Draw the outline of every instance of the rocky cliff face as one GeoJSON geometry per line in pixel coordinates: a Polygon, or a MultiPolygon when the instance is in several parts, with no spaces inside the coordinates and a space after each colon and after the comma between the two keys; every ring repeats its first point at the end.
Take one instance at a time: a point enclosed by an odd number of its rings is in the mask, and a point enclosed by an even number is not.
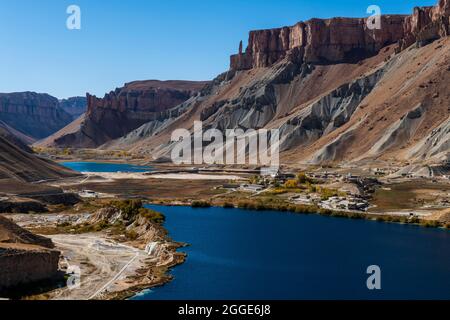
{"type": "Polygon", "coordinates": [[[2,271],[0,274],[0,292],[7,294],[9,289],[27,285],[41,281],[48,280],[55,278],[58,274],[58,267],[60,252],[55,250],[51,250],[36,246],[8,245],[0,244],[0,268],[2,271]]]}
{"type": "Polygon", "coordinates": [[[414,13],[405,20],[403,27],[405,35],[399,42],[399,50],[403,50],[415,43],[419,45],[424,45],[443,37],[450,35],[450,0],[440,0],[437,6],[433,7],[418,7],[414,8],[414,13]]]}
{"type": "Polygon", "coordinates": [[[299,22],[295,26],[276,29],[254,31],[250,32],[249,44],[245,52],[231,57],[231,69],[238,70],[244,70],[262,67],[269,67],[286,57],[298,63],[335,63],[356,61],[378,53],[380,49],[390,44],[395,43],[404,37],[403,25],[407,16],[383,16],[381,20],[381,30],[370,30],[367,25],[367,19],[337,18],[324,20],[320,19],[313,19],[306,22],[299,22]]]}
{"type": "Polygon", "coordinates": [[[207,82],[173,81],[161,81],[152,80],[148,81],[139,81],[126,84],[123,88],[119,88],[100,98],[87,94],[88,108],[83,120],[68,132],[63,130],[41,143],[45,145],[80,147],[97,147],[111,140],[121,137],[148,122],[178,116],[178,112],[170,109],[189,99],[205,86],[207,82]]]}
{"type": "Polygon", "coordinates": [[[73,120],[77,119],[77,118],[87,111],[87,101],[86,97],[70,97],[72,98],[63,99],[59,101],[60,107],[69,114],[71,115],[73,120]]]}
{"type": "Polygon", "coordinates": [[[415,8],[412,16],[388,15],[381,17],[381,29],[372,30],[367,27],[367,19],[356,19],[352,18],[314,19],[304,22],[299,22],[294,26],[275,29],[252,31],[249,37],[248,47],[245,52],[240,51],[237,55],[231,56],[231,70],[245,70],[263,67],[269,67],[286,57],[296,63],[327,63],[327,64],[357,61],[376,54],[383,48],[390,44],[398,43],[398,52],[417,42],[421,45],[449,35],[449,22],[450,0],[440,0],[439,4],[434,7],[415,8]]]}
{"type": "Polygon", "coordinates": [[[72,121],[72,117],[61,108],[57,99],[47,94],[40,94],[32,92],[23,92],[19,93],[0,93],[0,120],[16,130],[26,135],[36,139],[44,138],[54,133],[72,121]]]}
{"type": "Polygon", "coordinates": [[[54,245],[50,239],[35,235],[28,231],[20,227],[11,221],[1,216],[0,217],[0,292],[7,295],[9,289],[36,282],[51,279],[57,275],[60,252],[53,249],[54,245]]]}

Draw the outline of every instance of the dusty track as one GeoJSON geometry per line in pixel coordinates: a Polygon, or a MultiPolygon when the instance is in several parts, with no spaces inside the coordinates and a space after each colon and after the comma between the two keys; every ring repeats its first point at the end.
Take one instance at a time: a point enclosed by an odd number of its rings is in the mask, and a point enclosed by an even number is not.
{"type": "Polygon", "coordinates": [[[148,256],[146,252],[126,245],[116,243],[106,239],[100,234],[85,234],[83,235],[55,235],[50,237],[56,245],[57,249],[61,250],[64,257],[63,262],[67,260],[68,265],[79,267],[81,272],[80,286],[74,289],[66,288],[53,292],[49,298],[59,300],[74,300],[101,299],[103,294],[114,292],[123,291],[130,287],[130,282],[126,280],[129,277],[136,275],[136,271],[146,265],[152,257],[148,256]]]}

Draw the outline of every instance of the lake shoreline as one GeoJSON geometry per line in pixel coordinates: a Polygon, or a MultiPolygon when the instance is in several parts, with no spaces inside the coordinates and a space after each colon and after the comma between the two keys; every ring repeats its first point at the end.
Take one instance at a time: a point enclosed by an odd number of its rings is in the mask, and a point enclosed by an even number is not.
{"type": "Polygon", "coordinates": [[[117,200],[104,200],[104,199],[82,204],[73,210],[43,214],[8,214],[8,218],[30,231],[51,239],[55,245],[55,250],[61,252],[59,267],[63,272],[71,266],[80,267],[80,286],[73,289],[68,286],[50,287],[40,293],[28,294],[24,291],[22,299],[29,300],[64,300],[68,299],[85,300],[123,300],[131,297],[143,290],[163,285],[173,280],[169,272],[172,268],[185,262],[186,255],[178,250],[187,244],[173,241],[164,225],[164,216],[157,212],[143,208],[140,201],[117,200]]]}
{"type": "MultiPolygon", "coordinates": [[[[225,209],[240,209],[252,213],[262,213],[270,211],[282,213],[289,215],[314,215],[337,218],[346,218],[352,220],[364,220],[415,226],[423,230],[421,227],[433,228],[448,229],[448,225],[415,217],[373,212],[354,212],[325,209],[310,205],[302,205],[289,203],[285,197],[269,196],[262,195],[254,198],[252,195],[248,194],[243,197],[239,193],[226,198],[226,193],[217,191],[217,195],[208,197],[204,191],[211,190],[211,187],[200,190],[191,200],[176,197],[185,194],[175,189],[178,187],[184,190],[190,189],[191,179],[182,179],[182,175],[178,175],[173,179],[164,179],[164,175],[151,177],[151,173],[147,172],[119,172],[103,174],[93,172],[86,175],[93,177],[98,176],[102,177],[104,181],[89,181],[89,189],[96,190],[96,186],[106,186],[111,185],[120,196],[128,195],[129,197],[143,199],[146,204],[159,206],[163,208],[173,207],[225,209]],[[157,197],[143,196],[136,192],[136,189],[129,187],[131,181],[144,188],[148,185],[149,189],[159,181],[164,181],[164,187],[167,191],[165,200],[157,197]],[[207,201],[201,199],[208,199],[207,201]]],[[[139,283],[125,291],[110,297],[110,299],[132,299],[137,298],[150,289],[169,285],[174,279],[172,275],[168,275],[153,283],[139,283]]],[[[167,267],[167,273],[171,269],[185,264],[190,253],[186,253],[187,257],[175,262],[167,267]]],[[[224,182],[219,179],[214,184],[214,190],[224,182]]],[[[203,174],[204,183],[208,182],[208,174],[203,174]]],[[[189,242],[187,239],[181,238],[179,240],[189,242]]],[[[262,219],[254,219],[255,223],[262,219]]],[[[160,192],[154,192],[158,197],[160,192]]],[[[199,183],[203,183],[200,179],[199,183]]]]}
{"type": "Polygon", "coordinates": [[[428,228],[435,228],[449,230],[450,224],[436,223],[432,221],[424,220],[419,221],[400,216],[373,212],[358,212],[340,211],[328,209],[322,209],[314,206],[296,205],[286,205],[282,208],[272,207],[260,207],[260,208],[240,206],[240,203],[228,203],[220,205],[211,204],[206,201],[196,205],[195,202],[163,201],[145,201],[145,204],[171,207],[173,206],[178,207],[209,208],[242,209],[246,211],[263,213],[262,212],[274,211],[288,214],[307,215],[316,215],[335,218],[360,219],[377,222],[391,223],[407,225],[413,225],[428,228]]]}

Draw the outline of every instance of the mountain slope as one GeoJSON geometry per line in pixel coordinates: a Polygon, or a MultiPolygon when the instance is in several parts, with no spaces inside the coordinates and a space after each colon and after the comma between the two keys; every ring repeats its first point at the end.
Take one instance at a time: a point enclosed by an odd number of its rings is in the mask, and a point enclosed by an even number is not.
{"type": "MultiPolygon", "coordinates": [[[[429,46],[421,48],[413,48],[400,54],[381,66],[378,72],[384,72],[378,83],[368,95],[361,101],[348,120],[343,125],[327,135],[321,137],[312,144],[304,148],[294,148],[288,155],[288,159],[294,160],[295,154],[301,151],[304,159],[312,163],[335,162],[354,160],[360,160],[364,158],[401,161],[415,159],[422,160],[435,156],[429,153],[427,157],[414,156],[407,150],[414,149],[416,144],[430,134],[448,118],[450,101],[448,86],[450,79],[450,39],[446,38],[429,46]]],[[[446,160],[440,157],[435,160],[446,160]]]]}
{"type": "Polygon", "coordinates": [[[0,136],[0,180],[4,180],[4,179],[22,182],[36,182],[44,180],[50,180],[76,176],[76,173],[59,165],[22,150],[5,139],[0,136]]]}
{"type": "Polygon", "coordinates": [[[31,148],[28,146],[35,142],[36,141],[32,138],[27,136],[11,127],[2,121],[0,121],[0,136],[17,146],[23,150],[29,152],[31,152],[31,148]]]}
{"type": "Polygon", "coordinates": [[[4,217],[0,216],[0,243],[6,244],[23,244],[36,245],[51,249],[54,248],[54,245],[50,239],[34,234],[25,229],[22,228],[10,220],[4,217]]]}

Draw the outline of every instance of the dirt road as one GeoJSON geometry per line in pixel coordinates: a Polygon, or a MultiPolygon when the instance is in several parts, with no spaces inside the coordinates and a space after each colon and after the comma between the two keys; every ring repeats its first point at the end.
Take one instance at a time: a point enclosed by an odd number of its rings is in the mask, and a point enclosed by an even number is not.
{"type": "Polygon", "coordinates": [[[52,299],[61,300],[72,300],[101,299],[102,295],[109,292],[115,292],[125,290],[130,287],[131,283],[127,278],[136,275],[137,271],[149,263],[151,259],[157,259],[148,255],[145,251],[121,244],[115,243],[96,234],[84,234],[82,235],[55,235],[50,237],[55,244],[57,249],[62,251],[63,257],[62,262],[75,271],[74,279],[77,280],[79,275],[79,286],[71,286],[58,290],[52,294],[52,299]]]}

